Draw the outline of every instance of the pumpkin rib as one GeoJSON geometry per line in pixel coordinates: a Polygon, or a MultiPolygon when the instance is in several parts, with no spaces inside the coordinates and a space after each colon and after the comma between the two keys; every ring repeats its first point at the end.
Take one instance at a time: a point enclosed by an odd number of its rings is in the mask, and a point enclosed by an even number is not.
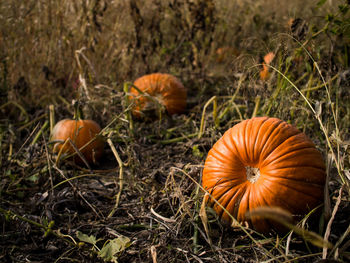
{"type": "Polygon", "coordinates": [[[249,198],[251,190],[251,187],[247,187],[245,192],[244,192],[242,197],[239,203],[238,204],[238,209],[237,220],[241,222],[243,222],[245,218],[246,211],[249,211],[250,207],[250,200],[249,198]]]}
{"type": "MultiPolygon", "coordinates": [[[[307,166],[303,165],[298,165],[300,166],[294,166],[274,167],[270,169],[271,168],[264,168],[264,174],[265,174],[272,177],[281,178],[285,177],[280,174],[281,172],[288,174],[295,174],[293,173],[298,172],[300,173],[308,169],[310,171],[309,172],[313,171],[313,174],[309,173],[308,176],[312,176],[312,179],[318,181],[317,178],[320,178],[320,176],[318,174],[325,171],[318,167],[307,166]],[[276,175],[270,172],[274,170],[281,170],[280,172],[278,175],[276,172],[276,175]],[[286,171],[290,169],[294,169],[288,173],[286,171]]],[[[299,177],[293,177],[296,179],[299,177]]],[[[308,180],[311,180],[311,178],[308,178],[308,180]]],[[[323,181],[323,179],[321,178],[322,183],[323,181]]],[[[287,177],[285,178],[290,178],[292,177],[287,177]]],[[[303,175],[298,175],[301,176],[303,175]]]]}
{"type": "MultiPolygon", "coordinates": [[[[246,122],[243,129],[242,128],[243,138],[243,146],[242,148],[244,149],[245,157],[248,157],[248,159],[252,159],[250,158],[249,158],[250,156],[251,158],[248,146],[249,144],[249,138],[250,137],[246,136],[247,130],[248,129],[250,125],[248,125],[252,122],[247,121],[249,122],[246,122]]],[[[250,166],[253,164],[248,164],[243,162],[244,166],[250,166]]],[[[248,160],[251,162],[253,162],[253,160],[248,160]]]]}
{"type": "MultiPolygon", "coordinates": [[[[262,184],[258,187],[260,188],[264,187],[265,190],[261,190],[260,193],[261,191],[261,197],[264,201],[265,205],[263,206],[273,206],[276,204],[273,204],[270,200],[265,198],[267,195],[265,192],[264,194],[262,193],[267,191],[271,194],[269,195],[274,194],[274,191],[272,191],[271,187],[267,186],[265,182],[264,184],[262,184]]],[[[288,206],[290,205],[285,203],[285,207],[290,211],[292,210],[292,207],[288,206]]]]}
{"type": "MultiPolygon", "coordinates": [[[[212,166],[221,169],[223,168],[221,167],[225,167],[225,170],[232,172],[236,172],[240,169],[233,169],[233,167],[229,167],[226,165],[224,165],[228,162],[230,162],[230,164],[233,160],[237,160],[236,161],[235,163],[240,164],[243,169],[245,166],[242,159],[241,159],[239,155],[233,154],[231,151],[230,155],[226,155],[222,153],[214,147],[210,150],[209,154],[211,154],[208,156],[215,156],[215,160],[220,162],[224,166],[220,167],[218,165],[214,165],[212,166]],[[221,157],[220,159],[218,158],[221,157]]],[[[228,152],[229,147],[226,141],[223,141],[223,144],[227,150],[225,151],[228,152]]],[[[233,142],[232,144],[235,148],[235,144],[233,142]]],[[[208,164],[208,168],[210,168],[210,164],[208,164]]]]}
{"type": "MultiPolygon", "coordinates": [[[[239,199],[240,201],[244,193],[243,192],[243,191],[238,188],[238,191],[235,191],[234,195],[228,195],[223,196],[217,200],[222,206],[226,208],[226,210],[231,211],[228,209],[227,208],[232,206],[231,202],[233,202],[233,205],[237,203],[238,204],[241,202],[236,200],[239,199]],[[224,199],[225,202],[222,202],[221,199],[224,199]],[[234,202],[232,201],[235,200],[234,202]]],[[[222,216],[227,213],[221,207],[216,204],[215,204],[219,210],[219,217],[223,217],[222,216]]],[[[237,213],[236,214],[236,210],[233,210],[233,215],[231,212],[231,215],[235,217],[237,213]]],[[[224,194],[227,194],[228,190],[227,192],[224,194]]],[[[232,190],[232,189],[233,188],[229,189],[232,190]]]]}
{"type": "MultiPolygon", "coordinates": [[[[244,168],[245,166],[246,168],[247,164],[242,158],[241,154],[239,150],[239,148],[236,144],[235,140],[230,141],[232,142],[232,146],[234,147],[236,153],[240,153],[235,155],[234,156],[238,157],[235,159],[239,160],[239,161],[244,168]]],[[[229,138],[231,137],[233,136],[229,136],[229,138]]],[[[231,159],[228,161],[232,161],[231,159]]],[[[224,142],[226,143],[225,140],[224,142]]]]}
{"type": "Polygon", "coordinates": [[[265,141],[259,143],[263,144],[263,148],[261,148],[260,153],[264,152],[266,146],[267,148],[268,146],[268,142],[270,138],[272,133],[277,130],[278,126],[281,125],[281,122],[276,122],[274,118],[268,119],[267,117],[266,119],[259,127],[259,134],[256,136],[259,138],[258,135],[259,135],[260,137],[260,133],[265,133],[266,134],[262,135],[262,139],[265,141]],[[269,125],[267,132],[265,131],[263,132],[262,129],[265,128],[265,125],[269,125]],[[275,121],[274,123],[270,124],[265,124],[269,121],[267,120],[275,121]]]}
{"type": "MultiPolygon", "coordinates": [[[[222,193],[222,191],[213,189],[212,195],[215,195],[215,200],[219,203],[224,207],[227,207],[227,205],[232,197],[232,195],[227,196],[227,192],[230,192],[226,189],[223,190],[227,190],[222,193]]],[[[214,209],[217,213],[220,218],[221,218],[224,211],[213,199],[214,198],[210,198],[210,200],[214,209]]],[[[230,187],[229,190],[231,189],[230,187]]]]}
{"type": "MultiPolygon", "coordinates": [[[[265,229],[276,229],[276,225],[278,228],[282,228],[277,223],[268,219],[259,217],[252,217],[250,220],[252,226],[257,230],[265,233],[265,229]]],[[[264,185],[259,185],[261,186],[256,188],[259,189],[260,198],[257,198],[256,205],[252,210],[259,207],[276,207],[277,205],[272,203],[267,199],[265,198],[266,192],[267,191],[271,191],[270,188],[264,185]],[[265,190],[261,190],[262,187],[265,187],[265,190]],[[262,193],[265,192],[265,194],[262,193]]],[[[292,211],[295,209],[286,203],[284,203],[284,209],[289,210],[287,211],[292,211]]]]}
{"type": "Polygon", "coordinates": [[[256,133],[255,139],[254,141],[252,153],[253,151],[254,155],[253,157],[255,161],[256,158],[259,163],[260,163],[260,161],[258,157],[257,159],[255,155],[255,151],[256,149],[254,148],[258,148],[257,144],[257,140],[258,140],[262,125],[269,119],[267,117],[261,124],[258,128],[257,132],[256,133]]]}
{"type": "Polygon", "coordinates": [[[263,166],[264,170],[271,170],[269,169],[277,170],[281,169],[296,168],[312,168],[323,171],[322,167],[316,167],[311,165],[311,164],[309,165],[301,163],[301,164],[290,165],[280,166],[276,166],[278,165],[273,166],[273,168],[269,166],[263,166]]]}
{"type": "MultiPolygon", "coordinates": [[[[239,196],[243,194],[246,187],[246,182],[236,185],[232,185],[232,183],[227,185],[221,185],[223,184],[230,181],[229,180],[225,182],[217,182],[217,184],[210,189],[206,189],[213,197],[215,194],[215,198],[222,206],[227,207],[231,206],[230,203],[233,199],[237,201],[237,196],[239,196]],[[231,190],[232,194],[231,195],[227,195],[228,191],[229,193],[231,190]]],[[[219,216],[221,217],[224,212],[224,210],[220,207],[213,201],[212,202],[214,203],[214,207],[216,207],[219,211],[219,216]],[[220,213],[220,209],[222,210],[220,213]]]]}
{"type": "MultiPolygon", "coordinates": [[[[216,192],[220,192],[222,191],[216,189],[220,188],[223,189],[228,188],[232,188],[232,185],[231,184],[227,185],[226,184],[231,182],[228,180],[223,182],[219,182],[219,181],[218,179],[215,185],[211,187],[205,188],[209,193],[210,194],[211,194],[215,191],[216,192]],[[223,185],[224,184],[226,185],[223,185]]],[[[225,192],[220,194],[220,196],[224,195],[226,192],[225,190],[225,192]]]]}
{"type": "MultiPolygon", "coordinates": [[[[236,218],[237,218],[239,213],[239,209],[241,205],[242,199],[244,198],[245,192],[248,188],[247,184],[244,184],[242,188],[237,187],[237,190],[231,199],[226,207],[224,206],[230,213],[230,214],[236,218]],[[233,209],[229,209],[232,207],[234,208],[233,211],[229,211],[233,209]]],[[[221,208],[222,212],[221,211],[220,216],[221,218],[223,214],[226,214],[226,212],[222,209],[221,208]]]]}
{"type": "MultiPolygon", "coordinates": [[[[283,179],[291,181],[300,183],[304,183],[308,185],[316,186],[320,186],[321,184],[320,184],[313,182],[305,182],[305,180],[294,178],[287,177],[277,176],[272,176],[270,177],[274,177],[274,178],[282,180],[283,179]]],[[[265,180],[265,177],[264,178],[265,180]]],[[[322,185],[323,186],[323,183],[322,185]]]]}
{"type": "MultiPolygon", "coordinates": [[[[230,159],[227,155],[224,154],[220,151],[215,148],[212,148],[210,151],[216,154],[214,154],[216,160],[222,162],[220,163],[224,163],[230,159]],[[219,158],[220,157],[222,158],[219,158]]],[[[209,154],[207,155],[212,156],[214,155],[210,155],[209,154]]]]}
{"type": "Polygon", "coordinates": [[[232,188],[239,187],[243,184],[246,182],[244,182],[240,184],[232,185],[231,179],[226,181],[221,181],[219,184],[219,180],[214,186],[205,189],[211,194],[215,191],[216,193],[216,195],[220,195],[219,197],[226,194],[227,191],[225,191],[222,193],[221,194],[222,190],[218,190],[216,189],[220,188],[225,190],[227,187],[230,191],[232,188]]]}
{"type": "Polygon", "coordinates": [[[287,140],[283,142],[273,151],[267,156],[264,159],[263,166],[268,166],[272,163],[281,161],[278,159],[283,158],[287,157],[286,156],[286,155],[294,153],[295,155],[299,154],[296,152],[306,150],[308,149],[312,151],[312,153],[315,153],[315,148],[310,145],[305,145],[305,143],[301,142],[299,144],[295,144],[294,147],[295,148],[289,147],[288,151],[282,151],[278,148],[281,147],[285,147],[284,144],[288,144],[289,143],[289,139],[295,136],[292,136],[287,140]],[[275,154],[279,156],[270,157],[274,154],[275,154]],[[268,160],[271,159],[270,161],[268,160]]]}
{"type": "MultiPolygon", "coordinates": [[[[310,196],[315,199],[316,199],[320,198],[318,196],[314,196],[314,191],[306,191],[304,192],[299,189],[291,186],[293,185],[291,181],[292,180],[287,180],[288,182],[287,186],[285,183],[281,182],[281,178],[279,178],[280,180],[273,181],[274,184],[278,184],[287,188],[290,189],[294,190],[294,191],[305,195],[310,197],[310,196]]],[[[312,187],[313,185],[312,189],[319,188],[320,185],[315,185],[311,184],[312,187]]],[[[263,178],[266,180],[271,180],[271,178],[263,178]]],[[[303,183],[309,185],[309,183],[305,183],[307,182],[303,183]]],[[[300,185],[300,182],[298,182],[298,185],[300,185]]]]}
{"type": "MultiPolygon", "coordinates": [[[[230,140],[229,143],[230,141],[230,145],[229,145],[227,141],[224,139],[222,139],[222,143],[228,150],[228,152],[231,147],[230,146],[231,145],[232,146],[234,147],[237,153],[239,153],[237,146],[234,140],[230,140]]],[[[231,151],[231,155],[229,156],[227,156],[228,161],[230,161],[235,157],[230,157],[232,154],[232,156],[236,156],[237,157],[236,160],[237,158],[244,167],[245,165],[245,164],[241,157],[241,154],[235,154],[231,151]]],[[[228,139],[231,139],[229,136],[228,139]]],[[[225,136],[221,137],[224,138],[224,137],[225,136]]],[[[214,149],[213,147],[212,149],[214,149]]]]}
{"type": "Polygon", "coordinates": [[[211,165],[213,166],[208,165],[208,170],[212,171],[216,171],[216,170],[221,174],[222,172],[230,174],[233,172],[239,171],[237,170],[239,169],[230,168],[232,167],[217,166],[211,165]]]}
{"type": "MultiPolygon", "coordinates": [[[[314,151],[310,148],[305,148],[302,150],[300,150],[296,153],[291,152],[286,154],[279,157],[275,160],[272,161],[268,164],[263,166],[269,169],[276,169],[280,167],[278,165],[282,163],[283,164],[282,168],[287,167],[291,165],[290,163],[292,163],[294,167],[303,167],[307,166],[308,160],[313,159],[315,159],[315,157],[319,157],[321,156],[316,156],[314,151]],[[299,155],[303,155],[304,159],[298,163],[295,161],[299,161],[295,157],[299,155]]],[[[314,162],[314,166],[318,165],[314,168],[317,168],[322,169],[322,164],[314,162]]]]}
{"type": "Polygon", "coordinates": [[[215,182],[216,183],[212,185],[214,186],[208,186],[208,189],[213,187],[218,186],[222,184],[228,184],[228,183],[236,185],[240,184],[245,183],[245,179],[244,181],[240,178],[236,177],[238,178],[233,178],[233,179],[226,177],[225,180],[220,181],[220,179],[216,179],[215,182]]]}
{"type": "MultiPolygon", "coordinates": [[[[232,141],[233,145],[235,148],[238,156],[243,165],[246,166],[251,165],[247,163],[250,162],[249,153],[248,155],[247,147],[247,143],[246,141],[247,139],[245,135],[247,127],[247,125],[249,122],[250,121],[245,121],[247,122],[242,123],[243,127],[242,129],[242,133],[238,134],[238,143],[236,140],[235,141],[233,136],[228,136],[227,138],[232,141]]],[[[235,130],[230,130],[233,131],[235,130]]]]}
{"type": "MultiPolygon", "coordinates": [[[[255,194],[254,199],[253,197],[250,201],[252,205],[250,206],[250,210],[248,211],[253,211],[254,209],[258,207],[263,207],[268,205],[264,199],[264,195],[259,191],[260,187],[254,187],[253,185],[254,189],[250,192],[254,192],[255,194]]],[[[256,229],[264,228],[271,229],[272,227],[271,223],[267,220],[260,217],[251,217],[249,220],[251,225],[256,229]]]]}
{"type": "MultiPolygon", "coordinates": [[[[259,124],[258,128],[256,132],[253,134],[256,134],[255,139],[253,146],[253,153],[255,153],[255,148],[260,148],[258,147],[257,146],[257,141],[259,140],[260,136],[260,135],[262,132],[262,128],[269,119],[266,117],[260,117],[262,118],[262,122],[260,123],[259,124]]],[[[260,163],[260,159],[258,157],[257,159],[258,163],[260,163]]],[[[262,150],[261,148],[260,151],[259,150],[258,155],[261,155],[259,154],[262,150]]],[[[255,122],[251,119],[250,122],[253,123],[255,122]]],[[[269,137],[265,138],[268,139],[268,138],[269,137]]],[[[255,157],[254,155],[253,157],[255,157]]]]}
{"type": "MultiPolygon", "coordinates": [[[[269,201],[265,199],[263,200],[266,200],[266,205],[263,206],[274,207],[279,207],[283,206],[283,208],[287,210],[296,216],[295,213],[295,211],[301,210],[297,207],[295,202],[291,202],[288,198],[287,201],[281,202],[282,201],[276,202],[275,200],[271,200],[269,201]]],[[[270,194],[275,195],[276,195],[275,192],[270,189],[270,194]]]]}
{"type": "Polygon", "coordinates": [[[282,185],[286,187],[289,187],[298,192],[307,195],[309,195],[315,198],[316,199],[319,197],[315,195],[314,194],[317,189],[319,189],[319,190],[323,188],[321,185],[312,183],[313,182],[306,182],[294,181],[289,179],[279,178],[281,179],[274,183],[276,183],[282,185]],[[314,189],[310,192],[306,190],[308,188],[314,189]],[[305,190],[298,188],[301,186],[306,189],[305,190]]]}
{"type": "MultiPolygon", "coordinates": [[[[269,205],[267,200],[265,200],[263,192],[261,189],[261,187],[257,187],[254,183],[252,186],[254,189],[253,188],[251,192],[255,194],[254,195],[250,201],[251,205],[250,206],[250,211],[251,211],[258,207],[262,207],[267,206],[269,205]]],[[[267,228],[271,229],[272,225],[271,224],[268,220],[264,219],[262,219],[259,217],[252,217],[250,220],[251,224],[256,228],[261,228],[259,227],[266,228],[267,228]]]]}
{"type": "MultiPolygon", "coordinates": [[[[278,158],[282,157],[286,154],[297,151],[302,150],[306,148],[311,148],[310,145],[305,145],[305,143],[301,142],[299,143],[302,145],[298,146],[301,148],[297,148],[295,149],[291,148],[290,151],[286,152],[284,152],[280,153],[280,148],[282,148],[292,140],[294,137],[300,135],[298,134],[294,134],[285,140],[280,143],[277,147],[266,156],[265,157],[265,158],[263,159],[268,160],[271,155],[274,154],[279,153],[280,156],[273,158],[272,158],[271,162],[275,161],[277,157],[278,158]]],[[[270,163],[263,164],[266,166],[270,163]]],[[[296,145],[295,147],[297,147],[296,145]]]]}
{"type": "MultiPolygon", "coordinates": [[[[270,170],[265,169],[264,170],[263,174],[270,177],[281,178],[283,178],[298,181],[304,181],[305,183],[305,178],[289,177],[281,176],[281,174],[279,173],[274,174],[269,171],[270,170]]],[[[272,170],[283,170],[297,168],[302,169],[311,169],[318,170],[318,173],[324,171],[320,168],[318,168],[310,166],[305,166],[303,165],[301,166],[277,167],[272,170]]],[[[297,169],[293,169],[295,170],[297,169]]],[[[317,177],[319,177],[318,175],[317,177]]]]}
{"type": "Polygon", "coordinates": [[[271,140],[275,137],[281,138],[280,137],[282,133],[283,136],[283,131],[284,132],[282,128],[278,128],[278,126],[280,126],[284,124],[282,121],[278,123],[278,125],[272,132],[269,136],[265,144],[264,143],[264,147],[261,151],[261,158],[266,159],[268,159],[268,156],[272,154],[275,150],[287,140],[292,137],[298,134],[298,131],[294,131],[294,133],[292,133],[286,136],[286,138],[284,135],[283,138],[279,139],[279,141],[277,145],[274,145],[274,148],[270,149],[271,150],[267,153],[265,153],[265,145],[267,145],[266,147],[270,146],[271,143],[272,145],[271,140]]]}

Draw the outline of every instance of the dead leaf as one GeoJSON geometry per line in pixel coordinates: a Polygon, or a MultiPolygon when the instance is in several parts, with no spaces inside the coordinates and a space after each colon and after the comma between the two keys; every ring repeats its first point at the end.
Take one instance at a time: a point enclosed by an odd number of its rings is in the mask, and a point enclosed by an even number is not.
{"type": "Polygon", "coordinates": [[[211,240],[209,235],[208,220],[206,210],[206,206],[207,200],[209,196],[207,192],[203,198],[199,214],[200,217],[205,231],[210,244],[211,244],[211,240]]]}

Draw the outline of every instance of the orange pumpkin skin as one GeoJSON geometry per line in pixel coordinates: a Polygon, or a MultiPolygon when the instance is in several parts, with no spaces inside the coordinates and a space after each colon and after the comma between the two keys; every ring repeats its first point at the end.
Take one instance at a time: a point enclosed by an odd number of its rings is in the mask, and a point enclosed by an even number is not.
{"type": "Polygon", "coordinates": [[[267,65],[271,64],[275,56],[276,55],[272,52],[270,52],[266,54],[263,59],[263,68],[260,72],[260,79],[264,81],[266,81],[270,76],[269,67],[267,65]]]}
{"type": "MultiPolygon", "coordinates": [[[[134,85],[141,91],[151,96],[155,99],[162,105],[165,107],[169,115],[178,114],[183,113],[186,107],[187,92],[185,88],[181,82],[175,77],[169,74],[155,73],[143,76],[135,80],[134,85]]],[[[134,101],[135,105],[133,109],[133,115],[137,117],[141,116],[143,112],[150,110],[157,110],[157,105],[149,98],[139,93],[135,88],[131,88],[130,92],[131,94],[130,99],[134,101]]]]}
{"type": "MultiPolygon", "coordinates": [[[[325,167],[322,156],[308,137],[296,128],[276,118],[256,117],[242,122],[229,129],[214,145],[208,154],[203,172],[202,184],[207,191],[240,222],[248,222],[249,226],[262,233],[269,233],[273,228],[277,231],[281,230],[276,223],[260,217],[253,217],[249,220],[245,217],[246,213],[256,208],[265,206],[282,208],[288,211],[298,219],[323,202],[323,193],[326,176],[325,167]],[[251,170],[259,171],[260,176],[247,178],[251,170]]],[[[211,205],[224,222],[231,223],[232,219],[210,197],[207,204],[211,205]]]]}
{"type": "MultiPolygon", "coordinates": [[[[81,148],[96,136],[101,130],[100,126],[96,122],[92,120],[77,120],[65,119],[58,122],[54,127],[52,131],[51,141],[59,140],[63,142],[58,142],[54,144],[53,149],[53,153],[58,153],[61,149],[65,141],[70,138],[77,148],[78,148],[89,163],[96,163],[101,157],[103,153],[104,146],[104,142],[101,138],[97,138],[85,147],[82,150],[81,148]]],[[[62,151],[62,153],[71,154],[76,152],[72,146],[68,141],[62,151]]],[[[78,164],[83,164],[83,161],[77,154],[73,156],[73,161],[78,164]]]]}

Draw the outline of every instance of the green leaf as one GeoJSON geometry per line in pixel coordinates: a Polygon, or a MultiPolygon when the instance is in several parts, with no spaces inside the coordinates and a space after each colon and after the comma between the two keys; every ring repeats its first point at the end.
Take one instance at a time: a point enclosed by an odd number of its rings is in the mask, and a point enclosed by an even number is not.
{"type": "Polygon", "coordinates": [[[76,234],[77,237],[80,241],[94,245],[96,245],[97,239],[96,241],[96,237],[92,235],[90,236],[79,231],[77,231],[76,234]]]}
{"type": "Polygon", "coordinates": [[[204,156],[203,152],[201,152],[198,146],[199,145],[194,145],[192,148],[192,152],[194,156],[199,157],[203,158],[202,157],[204,156]]]}
{"type": "Polygon", "coordinates": [[[325,20],[328,22],[332,22],[334,19],[334,15],[332,14],[328,14],[325,16],[325,20]]]}
{"type": "Polygon", "coordinates": [[[31,176],[26,178],[26,180],[30,181],[34,183],[38,181],[39,179],[39,174],[37,173],[35,174],[34,174],[31,176]]]}
{"type": "Polygon", "coordinates": [[[112,240],[108,240],[104,245],[98,254],[104,261],[109,262],[113,262],[118,263],[116,254],[121,252],[125,250],[126,248],[130,246],[130,241],[129,237],[121,236],[117,238],[112,240]]]}
{"type": "Polygon", "coordinates": [[[344,15],[348,12],[349,8],[349,6],[347,5],[339,5],[338,7],[340,12],[344,15]]]}
{"type": "Polygon", "coordinates": [[[325,2],[328,0],[320,0],[317,4],[318,7],[320,7],[325,4],[325,2]]]}

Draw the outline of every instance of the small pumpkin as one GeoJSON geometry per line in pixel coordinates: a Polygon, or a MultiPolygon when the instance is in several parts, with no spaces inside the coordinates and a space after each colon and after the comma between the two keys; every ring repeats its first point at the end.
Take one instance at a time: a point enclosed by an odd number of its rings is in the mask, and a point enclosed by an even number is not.
{"type": "MultiPolygon", "coordinates": [[[[246,213],[260,207],[277,207],[289,211],[295,219],[303,216],[312,209],[322,203],[325,180],[326,176],[325,167],[322,156],[310,139],[296,128],[277,118],[257,117],[242,122],[229,129],[214,145],[208,154],[203,172],[202,185],[220,204],[228,210],[230,214],[240,222],[247,222],[249,226],[263,233],[269,233],[271,229],[282,230],[277,223],[261,217],[252,217],[248,220],[246,213]]],[[[232,223],[229,215],[208,196],[208,204],[212,206],[223,222],[232,223]]]]}
{"type": "MultiPolygon", "coordinates": [[[[73,119],[65,119],[58,122],[54,127],[51,134],[51,141],[54,142],[53,149],[53,153],[57,153],[60,152],[63,146],[62,153],[68,155],[72,154],[76,152],[71,143],[67,142],[65,144],[66,140],[70,139],[79,150],[86,159],[88,163],[92,164],[96,164],[101,157],[103,153],[104,147],[104,142],[101,138],[97,136],[101,130],[99,124],[92,120],[86,120],[82,119],[81,112],[77,103],[74,104],[75,110],[75,115],[73,119]]],[[[79,164],[83,164],[83,160],[76,153],[72,158],[75,163],[79,164]]]]}
{"type": "Polygon", "coordinates": [[[186,107],[187,92],[185,88],[181,82],[174,76],[169,74],[157,73],[152,73],[154,74],[145,75],[135,80],[134,85],[142,92],[148,95],[141,94],[136,88],[131,88],[130,92],[131,96],[129,97],[135,104],[132,112],[134,116],[139,117],[148,111],[156,111],[159,107],[154,100],[165,107],[167,112],[170,115],[183,113],[186,107]],[[152,99],[149,97],[150,95],[152,99]]]}
{"type": "Polygon", "coordinates": [[[231,61],[234,57],[238,57],[239,56],[239,52],[235,47],[229,46],[223,46],[225,47],[220,47],[215,51],[216,61],[217,63],[221,63],[231,61]]]}
{"type": "Polygon", "coordinates": [[[263,68],[260,72],[260,79],[264,81],[265,81],[269,78],[270,74],[268,65],[270,65],[273,60],[275,56],[276,55],[272,52],[270,52],[266,54],[263,59],[263,68]]]}

